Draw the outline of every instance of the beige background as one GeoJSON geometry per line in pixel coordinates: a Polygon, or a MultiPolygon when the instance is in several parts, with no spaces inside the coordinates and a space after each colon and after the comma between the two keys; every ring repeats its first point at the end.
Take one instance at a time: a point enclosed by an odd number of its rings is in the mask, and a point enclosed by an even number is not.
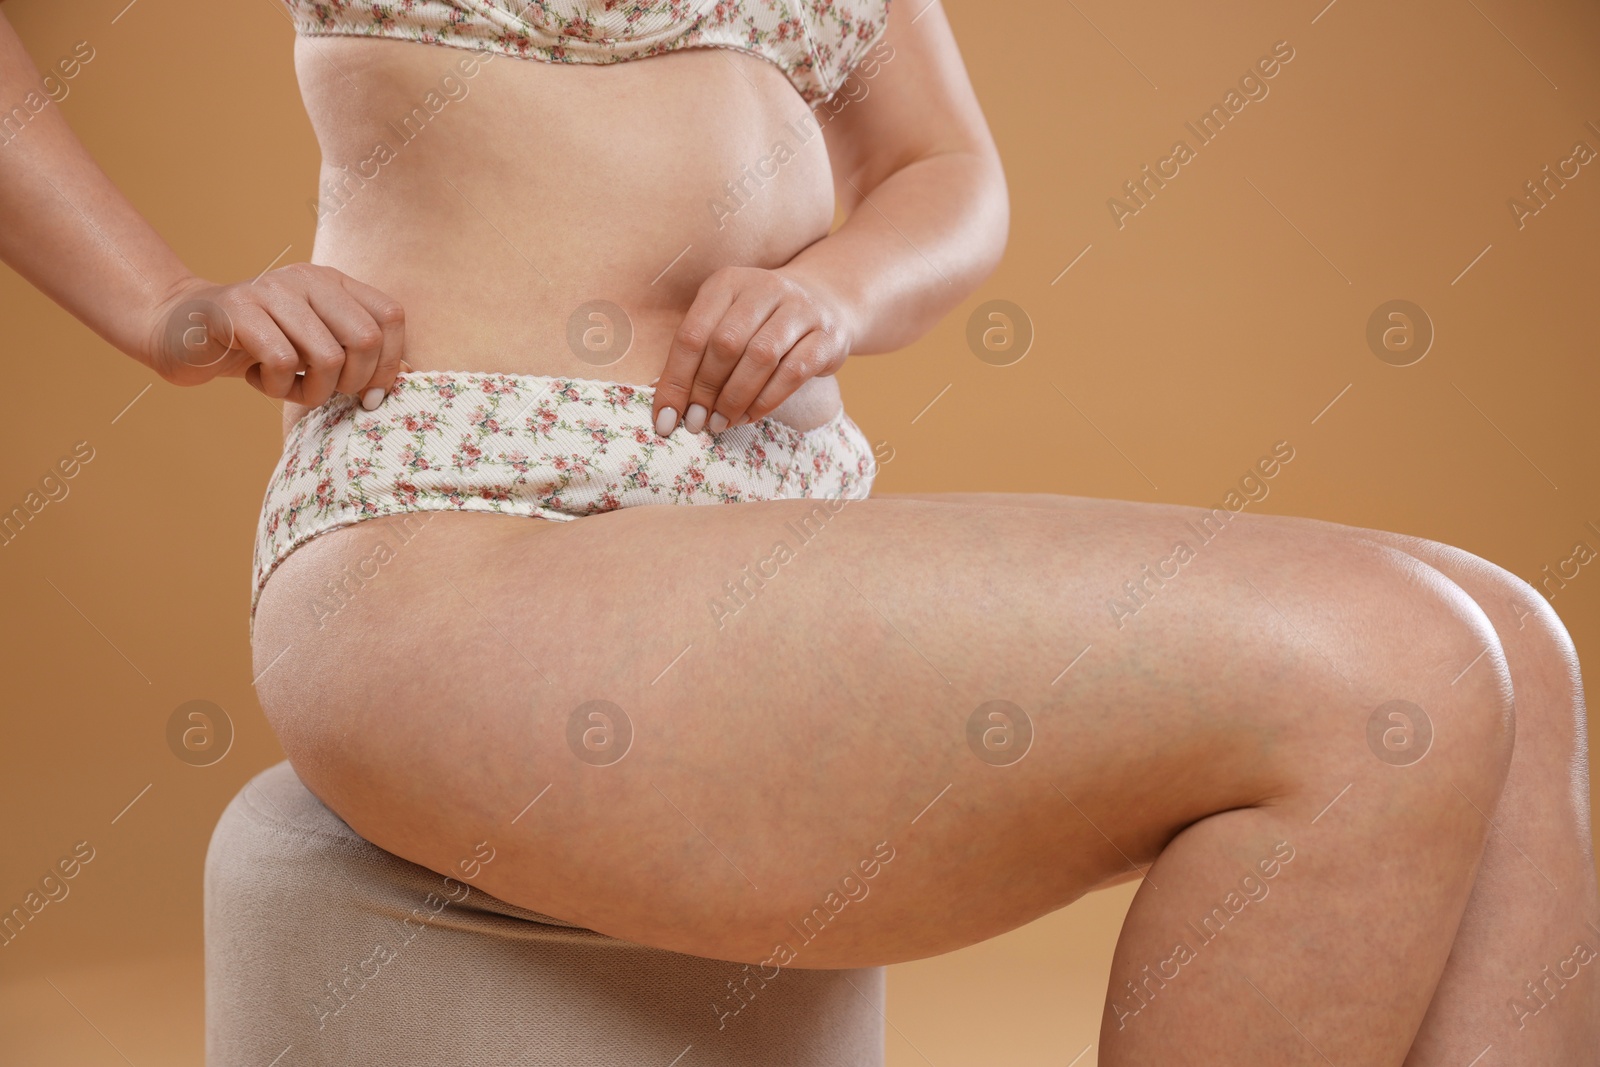
{"type": "MultiPolygon", "coordinates": [[[[854,362],[842,375],[855,420],[898,451],[879,482],[884,491],[1016,490],[1212,504],[1279,439],[1297,450],[1258,508],[1414,533],[1461,545],[1533,580],[1583,542],[1600,550],[1600,470],[1593,459],[1600,161],[1586,166],[1519,230],[1507,201],[1580,140],[1600,150],[1600,12],[1592,3],[1432,0],[1404,5],[1241,2],[1217,4],[950,0],[949,13],[1010,173],[1014,225],[1005,264],[983,289],[911,351],[854,362]],[[1170,145],[1280,39],[1296,57],[1121,230],[1106,202],[1170,145]],[[1407,368],[1380,362],[1364,339],[1369,314],[1396,297],[1420,304],[1438,331],[1427,357],[1407,368]],[[1020,305],[1037,333],[1026,358],[1003,368],[982,363],[966,345],[967,315],[991,298],[1020,305]]],[[[98,855],[0,958],[0,1062],[42,1065],[201,1063],[201,865],[211,825],[241,782],[282,756],[254,701],[246,627],[250,549],[257,507],[280,443],[277,407],[236,381],[186,392],[155,381],[9,272],[0,270],[0,338],[7,380],[0,510],[19,502],[81,440],[96,456],[0,556],[4,609],[4,740],[0,747],[0,906],[9,910],[77,840],[91,840],[98,855]],[[191,698],[219,703],[237,728],[232,751],[207,769],[181,764],[164,742],[167,716],[191,698]]],[[[4,9],[43,68],[86,39],[96,50],[61,107],[103,167],[199,274],[230,281],[310,254],[316,149],[292,76],[290,26],[273,0],[9,0],[4,9]]],[[[890,972],[891,1064],[1090,1064],[1111,948],[1131,887],[1096,895],[1005,938],[890,972]]],[[[1587,659],[1600,643],[1600,565],[1583,569],[1554,600],[1587,659]]]]}

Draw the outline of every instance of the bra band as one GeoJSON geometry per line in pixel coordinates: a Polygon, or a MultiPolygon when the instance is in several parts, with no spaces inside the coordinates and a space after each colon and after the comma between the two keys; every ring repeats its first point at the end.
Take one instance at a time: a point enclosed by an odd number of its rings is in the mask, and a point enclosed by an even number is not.
{"type": "Polygon", "coordinates": [[[748,52],[776,64],[808,104],[817,105],[832,97],[885,32],[889,0],[635,0],[609,3],[604,0],[285,0],[297,33],[306,36],[343,35],[388,37],[479,50],[547,62],[603,64],[643,58],[687,48],[722,47],[748,52]]]}

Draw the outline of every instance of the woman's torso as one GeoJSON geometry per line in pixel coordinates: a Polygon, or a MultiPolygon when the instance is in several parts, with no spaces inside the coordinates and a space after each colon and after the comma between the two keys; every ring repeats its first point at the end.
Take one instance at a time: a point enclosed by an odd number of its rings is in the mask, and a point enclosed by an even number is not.
{"type": "MultiPolygon", "coordinates": [[[[835,206],[827,151],[807,105],[777,66],[748,52],[701,47],[609,65],[553,64],[499,54],[485,61],[466,49],[383,38],[300,37],[294,51],[302,95],[323,155],[313,262],[335,267],[399,300],[406,312],[405,361],[414,370],[470,370],[583,377],[647,385],[660,373],[674,332],[704,279],[721,266],[777,267],[829,231],[835,206]],[[606,329],[632,329],[628,353],[616,362],[604,347],[606,329]],[[598,343],[568,344],[575,314],[598,343]],[[625,325],[601,304],[623,309],[625,325]]],[[[808,382],[773,415],[803,430],[826,422],[840,408],[838,386],[830,376],[808,382]]],[[[306,410],[286,403],[285,430],[306,410]]]]}

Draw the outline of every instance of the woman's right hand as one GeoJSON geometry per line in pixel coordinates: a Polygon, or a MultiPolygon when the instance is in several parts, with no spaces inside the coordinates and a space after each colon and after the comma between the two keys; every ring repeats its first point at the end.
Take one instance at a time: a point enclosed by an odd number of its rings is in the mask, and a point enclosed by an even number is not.
{"type": "Polygon", "coordinates": [[[240,377],[267,396],[316,408],[336,392],[358,396],[368,411],[376,407],[391,386],[403,359],[404,313],[397,300],[328,266],[298,263],[273,270],[250,282],[216,284],[194,277],[155,309],[147,362],[164,380],[183,386],[198,385],[220,376],[240,377]]]}

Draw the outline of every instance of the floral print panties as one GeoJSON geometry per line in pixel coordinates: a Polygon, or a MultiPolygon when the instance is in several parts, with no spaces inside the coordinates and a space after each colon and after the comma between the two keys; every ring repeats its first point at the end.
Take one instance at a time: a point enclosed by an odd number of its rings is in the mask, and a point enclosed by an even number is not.
{"type": "Polygon", "coordinates": [[[866,498],[878,467],[864,434],[842,409],[826,424],[803,432],[769,416],[722,432],[691,434],[681,427],[665,439],[654,433],[651,416],[653,388],[580,378],[451,371],[402,372],[377,410],[365,412],[353,397],[339,393],[294,425],[267,488],[254,549],[251,619],[269,574],[295,549],[320,533],[373,517],[420,511],[486,512],[564,521],[630,506],[664,504],[719,504],[790,498],[866,498]]]}

